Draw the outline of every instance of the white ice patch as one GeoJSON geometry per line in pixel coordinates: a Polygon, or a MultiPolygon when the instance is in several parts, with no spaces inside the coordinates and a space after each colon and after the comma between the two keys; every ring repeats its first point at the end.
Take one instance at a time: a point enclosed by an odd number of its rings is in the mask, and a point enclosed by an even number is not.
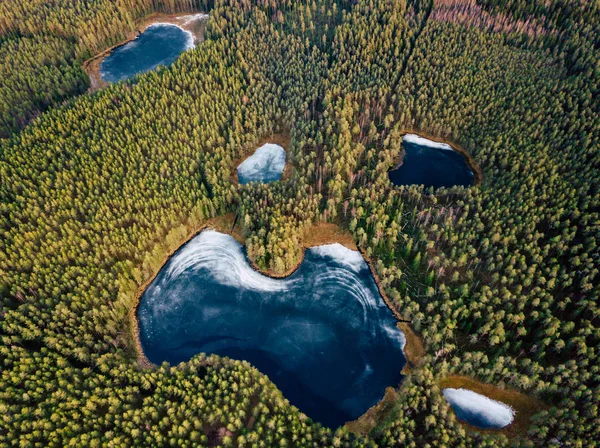
{"type": "Polygon", "coordinates": [[[363,372],[358,381],[361,382],[365,381],[367,378],[373,374],[373,370],[372,366],[368,363],[366,363],[365,368],[363,372]]]}
{"type": "Polygon", "coordinates": [[[182,16],[177,19],[183,21],[183,26],[185,26],[191,23],[196,21],[208,19],[210,15],[202,13],[196,13],[198,14],[194,14],[182,16]]]}
{"type": "Polygon", "coordinates": [[[194,45],[195,40],[193,35],[191,31],[186,30],[180,26],[170,23],[166,23],[158,22],[150,25],[145,29],[148,29],[154,27],[174,27],[178,28],[185,33],[187,37],[185,51],[195,48],[195,43],[194,45]]]}
{"type": "Polygon", "coordinates": [[[120,48],[123,50],[129,50],[134,48],[138,46],[139,44],[139,37],[138,35],[135,39],[127,43],[123,46],[120,48]]]}
{"type": "Polygon", "coordinates": [[[464,389],[444,388],[443,395],[453,407],[457,407],[467,414],[478,414],[484,417],[491,427],[502,428],[512,423],[515,413],[513,408],[501,402],[494,400],[470,390],[464,389]]]}
{"type": "Polygon", "coordinates": [[[382,327],[391,340],[395,340],[399,345],[399,346],[403,352],[406,344],[406,338],[404,333],[396,326],[392,327],[386,325],[382,327]]]}
{"type": "Polygon", "coordinates": [[[402,137],[403,141],[404,141],[418,145],[447,150],[455,150],[451,146],[445,143],[436,142],[414,134],[407,134],[402,137]]]}
{"type": "Polygon", "coordinates": [[[216,281],[224,285],[251,290],[268,292],[283,291],[288,289],[293,281],[288,279],[274,279],[259,273],[250,266],[243,252],[242,247],[232,236],[210,230],[205,230],[183,247],[181,251],[174,256],[166,273],[168,277],[173,278],[178,277],[188,270],[198,270],[204,268],[208,270],[216,281]]]}
{"type": "Polygon", "coordinates": [[[276,144],[267,143],[256,150],[254,154],[248,158],[237,167],[238,175],[250,181],[261,181],[269,177],[274,174],[281,174],[284,169],[286,161],[286,153],[283,147],[276,144]]]}
{"type": "Polygon", "coordinates": [[[359,251],[352,250],[338,243],[329,244],[313,247],[309,249],[318,255],[332,258],[333,260],[357,273],[367,267],[366,263],[359,251]]]}

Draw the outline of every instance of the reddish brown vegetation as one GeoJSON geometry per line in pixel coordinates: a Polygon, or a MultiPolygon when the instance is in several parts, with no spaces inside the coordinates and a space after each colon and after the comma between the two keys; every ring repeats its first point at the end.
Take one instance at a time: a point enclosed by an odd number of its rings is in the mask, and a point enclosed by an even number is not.
{"type": "Polygon", "coordinates": [[[474,27],[494,32],[513,33],[525,34],[533,38],[551,33],[535,20],[528,20],[524,21],[516,19],[509,15],[501,14],[492,14],[486,11],[474,0],[436,0],[434,9],[430,17],[432,19],[441,22],[451,22],[474,27]]]}

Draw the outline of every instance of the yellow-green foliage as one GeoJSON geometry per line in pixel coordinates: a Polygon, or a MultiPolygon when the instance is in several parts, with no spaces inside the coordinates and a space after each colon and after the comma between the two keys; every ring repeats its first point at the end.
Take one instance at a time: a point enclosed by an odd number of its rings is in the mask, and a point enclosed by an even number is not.
{"type": "Polygon", "coordinates": [[[415,446],[596,446],[600,438],[598,353],[600,349],[598,259],[600,192],[599,12],[592,2],[367,0],[358,2],[221,0],[217,2],[68,1],[22,2],[14,0],[0,3],[0,73],[15,81],[0,86],[2,104],[0,133],[10,133],[42,109],[86,88],[78,63],[82,58],[119,40],[139,17],[155,10],[211,9],[204,43],[169,67],[79,98],[48,113],[0,145],[0,445],[39,446],[415,446]],[[392,304],[422,337],[428,353],[399,390],[393,412],[364,439],[319,427],[289,405],[270,381],[246,363],[201,355],[176,367],[141,368],[132,354],[129,319],[135,290],[157,270],[164,258],[187,235],[211,217],[235,211],[247,242],[248,255],[259,267],[281,273],[298,263],[304,232],[319,221],[336,222],[348,228],[373,265],[392,304]],[[508,385],[547,404],[515,438],[468,431],[457,422],[439,391],[439,379],[450,374],[466,376],[499,386],[508,385]],[[401,135],[409,129],[452,140],[464,147],[483,169],[481,186],[427,191],[418,186],[392,187],[386,173],[402,158],[401,135]],[[291,177],[268,185],[233,185],[230,177],[235,163],[261,140],[283,130],[292,130],[288,159],[295,166],[291,177]],[[477,4],[472,10],[486,18],[469,21],[434,9],[477,4]],[[533,38],[528,31],[505,33],[529,18],[547,34],[533,38]],[[506,26],[491,30],[482,25],[501,19],[506,26]]]}

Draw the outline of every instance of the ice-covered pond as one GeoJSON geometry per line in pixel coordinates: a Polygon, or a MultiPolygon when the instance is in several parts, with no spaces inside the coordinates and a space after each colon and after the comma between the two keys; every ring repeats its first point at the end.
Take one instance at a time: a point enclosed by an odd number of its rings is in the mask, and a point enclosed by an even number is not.
{"type": "Polygon", "coordinates": [[[239,184],[246,184],[252,182],[261,182],[266,183],[278,180],[281,178],[286,162],[286,153],[283,147],[279,145],[270,143],[266,143],[255,151],[255,153],[244,161],[237,167],[238,178],[239,184]]]}
{"type": "Polygon", "coordinates": [[[105,81],[114,83],[154,69],[161,65],[169,65],[177,59],[181,53],[194,47],[194,38],[191,32],[173,24],[165,23],[158,23],[149,26],[135,39],[115,49],[103,60],[100,66],[100,77],[105,81]]]}
{"type": "Polygon", "coordinates": [[[149,361],[158,364],[167,361],[174,365],[202,352],[248,361],[271,379],[289,401],[314,420],[330,427],[337,427],[348,421],[356,419],[382,398],[387,386],[397,386],[402,379],[404,336],[397,326],[397,322],[381,297],[368,267],[359,252],[350,250],[337,243],[308,249],[301,265],[290,277],[275,279],[260,274],[249,265],[242,246],[229,235],[207,230],[202,232],[185,245],[169,260],[143,294],[138,310],[140,342],[149,361]]]}
{"type": "Polygon", "coordinates": [[[445,388],[442,392],[444,396],[449,403],[459,419],[464,421],[473,426],[484,429],[497,429],[502,428],[511,424],[514,418],[515,412],[513,408],[503,403],[489,398],[473,391],[466,389],[445,388]]]}
{"type": "Polygon", "coordinates": [[[408,134],[403,137],[403,144],[405,155],[401,166],[389,172],[390,179],[394,185],[422,185],[436,188],[458,186],[471,186],[474,181],[474,173],[469,167],[467,161],[463,155],[457,152],[449,144],[432,141],[414,134],[408,134]]]}

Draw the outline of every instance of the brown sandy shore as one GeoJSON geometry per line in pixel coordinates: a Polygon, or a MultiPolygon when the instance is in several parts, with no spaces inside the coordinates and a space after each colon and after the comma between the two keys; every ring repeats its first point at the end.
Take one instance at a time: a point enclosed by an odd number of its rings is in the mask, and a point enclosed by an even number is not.
{"type": "MultiPolygon", "coordinates": [[[[478,186],[483,182],[483,173],[479,165],[470,153],[463,147],[454,142],[441,137],[430,134],[425,131],[404,129],[400,133],[402,137],[411,133],[438,143],[444,143],[452,147],[457,152],[464,156],[470,169],[474,175],[474,181],[473,185],[478,186]]],[[[400,160],[398,164],[393,168],[395,169],[401,166],[404,160],[400,160]]]]}
{"type": "Polygon", "coordinates": [[[204,35],[205,19],[192,21],[188,23],[184,23],[192,16],[203,13],[197,12],[187,12],[175,14],[154,13],[138,20],[135,26],[135,30],[129,33],[124,41],[110,47],[89,59],[83,63],[83,67],[90,79],[90,87],[87,93],[92,93],[107,86],[107,83],[100,77],[100,69],[102,61],[115,49],[122,46],[135,39],[151,25],[157,23],[168,23],[176,25],[187,31],[190,31],[194,37],[194,45],[197,45],[203,41],[204,35]]]}
{"type": "MultiPolygon", "coordinates": [[[[212,229],[233,236],[240,244],[245,245],[245,239],[241,231],[241,226],[237,225],[234,228],[235,216],[232,212],[215,218],[210,219],[203,224],[191,229],[177,247],[165,255],[159,267],[137,290],[134,305],[129,314],[130,326],[130,337],[137,356],[138,363],[145,368],[150,368],[154,365],[145,357],[139,336],[139,330],[137,316],[137,311],[141,297],[146,289],[156,276],[177,250],[186,243],[205,229],[212,229]]],[[[335,224],[329,223],[320,223],[311,227],[305,234],[302,246],[302,257],[295,267],[282,274],[261,270],[251,261],[251,266],[262,274],[274,278],[283,278],[292,274],[300,265],[304,258],[304,253],[308,248],[327,244],[338,243],[354,251],[359,250],[351,234],[346,230],[335,224]]],[[[406,321],[398,322],[398,328],[404,333],[406,340],[404,351],[407,363],[403,373],[408,374],[411,368],[417,366],[425,354],[425,350],[421,341],[406,321]]],[[[373,423],[375,416],[382,414],[391,407],[393,400],[397,393],[394,388],[388,387],[382,401],[366,412],[359,420],[347,424],[348,429],[355,431],[366,425],[365,420],[373,423]]],[[[385,293],[376,274],[372,260],[365,258],[373,275],[378,288],[385,302],[398,320],[403,320],[401,315],[395,308],[385,293]]]]}
{"type": "Polygon", "coordinates": [[[366,436],[393,411],[394,406],[399,396],[399,390],[391,387],[387,387],[384,396],[377,404],[370,408],[360,417],[356,420],[346,423],[344,427],[351,432],[358,435],[366,436]]]}

